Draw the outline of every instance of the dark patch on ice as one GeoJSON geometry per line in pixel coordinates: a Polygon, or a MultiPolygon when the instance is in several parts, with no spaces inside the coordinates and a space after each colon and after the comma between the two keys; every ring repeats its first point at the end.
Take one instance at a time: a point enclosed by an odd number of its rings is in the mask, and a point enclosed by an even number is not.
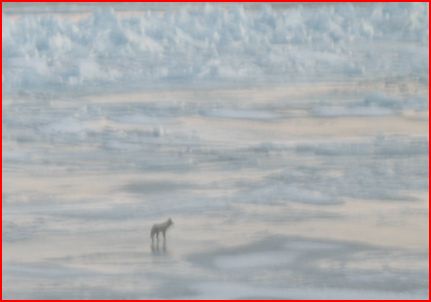
{"type": "MultiPolygon", "coordinates": [[[[420,291],[427,287],[428,275],[426,269],[420,270],[404,270],[388,268],[365,269],[357,268],[349,268],[348,264],[354,263],[358,259],[377,258],[383,260],[394,255],[394,250],[355,242],[315,239],[300,237],[272,236],[269,238],[257,241],[249,244],[191,255],[187,259],[192,263],[216,274],[225,281],[254,283],[258,282],[263,286],[266,279],[271,286],[282,287],[313,287],[362,289],[395,292],[409,292],[420,291]],[[328,267],[321,267],[322,262],[334,263],[328,267]]],[[[427,259],[427,253],[417,253],[406,250],[402,252],[405,258],[414,257],[421,259],[427,259]]]]}

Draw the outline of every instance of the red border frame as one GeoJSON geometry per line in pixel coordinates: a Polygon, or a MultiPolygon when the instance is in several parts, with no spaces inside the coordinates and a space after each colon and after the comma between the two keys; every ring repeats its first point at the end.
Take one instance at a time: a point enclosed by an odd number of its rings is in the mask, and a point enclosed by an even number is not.
{"type": "Polygon", "coordinates": [[[339,2],[346,3],[350,2],[354,3],[357,2],[369,3],[390,2],[394,3],[411,2],[417,2],[428,3],[431,1],[418,0],[420,1],[408,0],[401,1],[385,0],[376,1],[360,0],[345,1],[341,0],[330,0],[324,1],[320,0],[300,1],[295,1],[287,0],[289,1],[279,0],[268,1],[250,0],[251,1],[243,0],[209,1],[191,0],[187,1],[175,0],[146,1],[137,0],[121,1],[97,0],[83,0],[67,1],[47,0],[43,1],[33,0],[2,0],[1,3],[5,3],[20,2],[29,3],[33,2],[40,3],[54,2],[61,3],[93,2],[114,3],[121,3],[140,2],[144,3],[147,2],[151,3],[158,2],[164,2],[169,3],[169,2],[192,3],[236,3],[240,2],[253,3],[272,3],[276,2],[285,3],[324,3],[339,2]]]}
{"type": "MultiPolygon", "coordinates": [[[[358,0],[348,1],[338,0],[296,1],[291,1],[275,0],[269,1],[249,0],[251,1],[243,0],[211,1],[201,1],[197,0],[187,1],[176,0],[146,1],[135,0],[121,1],[91,0],[75,0],[69,1],[47,0],[43,1],[33,0],[0,0],[0,8],[1,18],[3,18],[3,3],[12,3],[16,2],[25,3],[44,3],[48,2],[69,3],[85,2],[90,3],[98,2],[109,3],[145,2],[174,2],[191,3],[204,2],[223,3],[246,2],[260,3],[271,2],[311,3],[326,2],[336,3],[337,2],[364,2],[368,3],[389,2],[393,2],[397,3],[402,2],[417,2],[428,3],[428,37],[431,28],[429,20],[430,12],[431,12],[430,5],[431,0],[425,1],[422,0],[418,1],[410,0],[398,1],[384,0],[376,1],[358,0]]],[[[428,253],[431,248],[430,238],[429,212],[431,195],[429,190],[431,183],[429,176],[429,171],[431,167],[429,152],[431,145],[429,139],[429,135],[431,128],[429,120],[431,111],[430,104],[431,94],[429,89],[430,79],[430,69],[431,65],[429,60],[431,52],[430,50],[429,39],[428,42],[428,50],[429,54],[428,59],[428,104],[428,160],[428,253]]],[[[344,300],[280,300],[283,301],[382,301],[382,300],[366,299],[367,300],[346,299],[344,300]]],[[[43,300],[3,300],[3,284],[2,279],[3,269],[0,277],[0,281],[2,282],[0,294],[0,301],[45,301],[43,300]]],[[[428,299],[416,300],[419,301],[431,301],[431,290],[430,292],[431,281],[428,276],[428,283],[429,283],[428,292],[428,299]]],[[[0,128],[3,134],[3,107],[1,106],[0,110],[2,123],[0,124],[0,128]]],[[[2,160],[0,167],[2,167],[3,159],[3,147],[1,142],[0,144],[1,148],[0,153],[2,160]]],[[[431,260],[430,254],[428,254],[428,275],[431,269],[430,259],[431,260]]],[[[2,47],[0,51],[1,56],[0,67],[2,67],[3,56],[2,47]]],[[[3,169],[0,178],[2,181],[2,185],[1,192],[3,192],[3,169]]],[[[3,260],[2,256],[3,248],[0,255],[1,262],[0,267],[2,269],[3,260]]],[[[121,300],[87,300],[90,301],[123,301],[121,300]]],[[[80,301],[78,300],[45,300],[48,301],[80,301]]],[[[195,301],[218,301],[212,299],[210,300],[192,300],[195,301]]],[[[410,301],[408,300],[383,300],[384,301],[410,301]]],[[[129,301],[153,301],[152,300],[145,300],[126,300],[129,301]]],[[[3,87],[1,87],[0,92],[2,93],[1,102],[3,97],[3,87]]],[[[174,300],[161,300],[157,299],[156,301],[176,301],[174,300]]],[[[220,301],[240,301],[238,300],[217,300],[220,301]]],[[[279,301],[277,300],[258,300],[261,301],[279,301]]],[[[0,211],[3,219],[2,207],[0,211]]],[[[2,241],[2,233],[1,231],[0,238],[2,241]]],[[[0,229],[2,232],[2,226],[1,224],[0,229]]],[[[2,45],[3,47],[3,38],[2,40],[2,45]]],[[[2,37],[2,31],[0,34],[2,37]]],[[[1,200],[3,195],[2,193],[1,200]]]]}

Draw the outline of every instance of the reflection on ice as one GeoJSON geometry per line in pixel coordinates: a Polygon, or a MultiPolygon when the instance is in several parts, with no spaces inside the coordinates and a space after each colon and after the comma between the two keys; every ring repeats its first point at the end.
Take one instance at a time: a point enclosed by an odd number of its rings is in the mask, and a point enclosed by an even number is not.
{"type": "Polygon", "coordinates": [[[163,256],[168,255],[167,245],[166,241],[168,241],[164,238],[159,241],[160,240],[153,240],[151,243],[151,251],[153,256],[163,256]],[[162,243],[159,242],[162,241],[162,243]]]}

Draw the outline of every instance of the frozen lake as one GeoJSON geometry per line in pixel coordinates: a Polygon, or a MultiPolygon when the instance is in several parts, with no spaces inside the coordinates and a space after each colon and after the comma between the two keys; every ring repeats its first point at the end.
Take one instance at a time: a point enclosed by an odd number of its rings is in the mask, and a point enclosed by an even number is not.
{"type": "Polygon", "coordinates": [[[2,235],[3,299],[426,299],[428,294],[428,49],[428,37],[419,39],[428,26],[428,18],[421,15],[421,6],[378,6],[304,6],[238,8],[235,4],[222,10],[206,5],[202,16],[193,9],[143,7],[133,13],[120,5],[114,10],[93,12],[94,6],[6,6],[4,12],[3,45],[3,172],[2,235]],[[170,218],[175,222],[165,241],[151,243],[150,226],[170,218]],[[208,34],[206,21],[219,27],[217,44],[199,44],[200,38],[208,34]],[[232,39],[224,25],[237,15],[243,27],[240,38],[232,39]],[[388,22],[404,26],[404,16],[413,23],[398,36],[380,29],[388,22]],[[310,39],[280,34],[301,21],[308,20],[302,30],[310,39]],[[249,39],[264,41],[268,31],[288,40],[270,40],[263,51],[249,39]],[[316,40],[320,35],[311,29],[315,21],[327,25],[328,39],[316,40]],[[356,38],[369,42],[370,53],[352,51],[356,38]],[[373,12],[368,31],[355,31],[369,12],[373,12]],[[152,32],[151,22],[159,22],[166,17],[166,31],[152,32]],[[344,24],[353,38],[348,43],[337,25],[344,24]],[[95,38],[94,44],[81,34],[87,26],[95,38]],[[168,29],[188,23],[173,36],[167,36],[168,29]],[[190,20],[201,20],[195,31],[187,30],[190,20]],[[308,49],[311,65],[296,51],[308,49]],[[357,17],[347,25],[341,21],[349,15],[357,17]],[[324,23],[329,13],[336,17],[334,23],[324,23]],[[262,59],[268,48],[273,50],[268,61],[262,59]],[[387,55],[398,60],[394,65],[383,59],[387,55]],[[310,40],[324,48],[308,47],[310,40]],[[269,27],[257,27],[263,19],[269,27]],[[192,62],[191,70],[184,69],[187,62],[192,62]],[[97,27],[112,29],[100,33],[97,27]],[[195,71],[201,78],[189,78],[195,71]],[[109,43],[122,46],[112,50],[109,43]],[[291,81],[296,69],[299,78],[291,81]],[[169,58],[175,53],[180,61],[169,58]]]}

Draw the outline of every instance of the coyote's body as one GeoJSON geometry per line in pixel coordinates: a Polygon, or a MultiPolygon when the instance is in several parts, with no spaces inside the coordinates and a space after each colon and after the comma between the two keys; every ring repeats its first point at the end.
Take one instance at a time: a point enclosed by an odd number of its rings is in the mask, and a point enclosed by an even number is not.
{"type": "Polygon", "coordinates": [[[166,232],[168,229],[173,223],[172,219],[170,217],[166,222],[155,224],[152,226],[151,231],[151,238],[153,241],[155,236],[156,237],[158,241],[160,231],[163,235],[164,240],[166,237],[166,232]]]}

